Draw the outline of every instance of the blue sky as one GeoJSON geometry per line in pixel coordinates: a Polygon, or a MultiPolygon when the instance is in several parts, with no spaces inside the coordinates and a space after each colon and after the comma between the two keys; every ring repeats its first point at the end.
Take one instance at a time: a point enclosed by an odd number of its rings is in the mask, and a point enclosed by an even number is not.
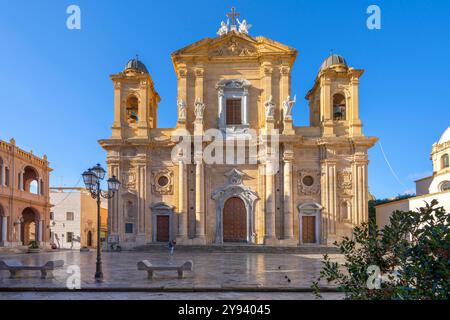
{"type": "Polygon", "coordinates": [[[47,154],[53,168],[52,185],[73,185],[79,182],[80,173],[97,162],[104,161],[106,155],[97,143],[97,139],[109,137],[113,114],[113,90],[109,75],[121,71],[125,63],[137,53],[147,66],[162,98],[159,108],[159,127],[173,127],[176,120],[176,79],[170,57],[171,52],[205,37],[214,37],[220,23],[233,5],[253,27],[249,33],[254,36],[262,35],[297,48],[299,53],[292,75],[292,91],[300,98],[294,108],[294,120],[297,125],[307,125],[309,117],[306,100],[302,99],[311,87],[321,63],[331,50],[344,56],[352,67],[366,69],[360,83],[360,111],[365,134],[379,137],[388,158],[400,181],[391,174],[378,144],[370,152],[369,182],[371,193],[380,198],[394,196],[414,189],[413,181],[432,172],[430,157],[431,146],[450,123],[449,83],[450,65],[450,1],[388,1],[365,0],[342,1],[227,1],[135,1],[78,0],[12,1],[0,0],[0,38],[2,42],[0,53],[0,139],[7,140],[14,136],[18,145],[39,155],[47,154]],[[376,3],[382,11],[382,30],[366,29],[366,8],[376,3]],[[71,3],[81,7],[81,30],[67,30],[66,25],[66,9],[71,3]]]}

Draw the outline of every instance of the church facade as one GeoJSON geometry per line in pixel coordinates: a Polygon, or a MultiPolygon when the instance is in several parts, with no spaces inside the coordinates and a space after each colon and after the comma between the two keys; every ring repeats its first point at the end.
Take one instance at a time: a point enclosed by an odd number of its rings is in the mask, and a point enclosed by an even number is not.
{"type": "Polygon", "coordinates": [[[310,126],[294,126],[292,116],[296,110],[291,88],[291,70],[298,54],[295,49],[264,37],[253,37],[248,34],[249,25],[245,21],[237,23],[233,15],[231,25],[223,23],[216,38],[206,38],[172,53],[172,59],[178,82],[178,120],[175,128],[157,128],[157,109],[160,98],[146,66],[137,59],[130,60],[123,71],[111,76],[114,87],[114,120],[111,137],[98,141],[107,152],[108,175],[116,175],[122,183],[121,192],[109,202],[109,234],[118,236],[123,247],[131,247],[174,239],[183,244],[225,244],[231,242],[279,246],[315,245],[329,245],[342,236],[350,235],[352,228],[368,219],[368,151],[378,139],[363,135],[359,111],[358,88],[362,70],[349,67],[343,57],[333,54],[323,62],[312,88],[306,95],[310,111],[310,126]]]}

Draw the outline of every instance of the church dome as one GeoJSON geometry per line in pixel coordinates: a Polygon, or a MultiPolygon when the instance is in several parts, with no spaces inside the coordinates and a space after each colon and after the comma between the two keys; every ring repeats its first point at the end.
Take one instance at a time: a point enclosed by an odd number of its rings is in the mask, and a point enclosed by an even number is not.
{"type": "Polygon", "coordinates": [[[439,142],[437,143],[440,144],[450,141],[450,127],[448,127],[444,132],[440,138],[439,142]]]}
{"type": "Polygon", "coordinates": [[[141,61],[136,58],[134,58],[130,60],[126,63],[125,70],[129,69],[133,69],[143,73],[147,73],[148,75],[148,71],[145,65],[141,61]]]}
{"type": "Polygon", "coordinates": [[[331,54],[327,59],[325,59],[321,66],[319,71],[321,71],[331,66],[337,65],[341,65],[346,67],[348,66],[343,56],[335,54],[331,54]]]}

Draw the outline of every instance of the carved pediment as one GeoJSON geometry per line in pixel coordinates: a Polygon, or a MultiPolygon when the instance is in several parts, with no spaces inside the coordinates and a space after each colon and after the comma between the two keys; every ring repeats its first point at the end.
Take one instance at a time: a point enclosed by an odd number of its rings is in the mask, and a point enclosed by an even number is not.
{"type": "Polygon", "coordinates": [[[208,57],[223,57],[227,56],[240,57],[252,57],[258,55],[258,51],[257,47],[253,45],[248,41],[240,39],[236,37],[231,37],[226,41],[217,46],[215,46],[208,51],[208,57]]]}
{"type": "Polygon", "coordinates": [[[235,168],[233,168],[233,169],[225,174],[225,175],[228,179],[228,183],[231,185],[238,185],[242,184],[244,179],[249,178],[249,176],[245,173],[235,168]]]}
{"type": "Polygon", "coordinates": [[[296,56],[297,52],[295,49],[270,39],[263,37],[254,37],[234,31],[232,31],[224,35],[214,38],[205,38],[181,49],[173,53],[172,57],[176,59],[184,55],[193,56],[191,55],[214,57],[254,57],[269,54],[286,54],[296,56]]]}

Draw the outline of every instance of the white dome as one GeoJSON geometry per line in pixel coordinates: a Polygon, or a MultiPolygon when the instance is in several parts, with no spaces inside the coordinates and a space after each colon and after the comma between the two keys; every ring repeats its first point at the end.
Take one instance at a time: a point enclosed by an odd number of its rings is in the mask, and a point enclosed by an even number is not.
{"type": "Polygon", "coordinates": [[[450,127],[448,127],[444,132],[441,137],[438,143],[439,144],[440,144],[450,141],[450,127]]]}

